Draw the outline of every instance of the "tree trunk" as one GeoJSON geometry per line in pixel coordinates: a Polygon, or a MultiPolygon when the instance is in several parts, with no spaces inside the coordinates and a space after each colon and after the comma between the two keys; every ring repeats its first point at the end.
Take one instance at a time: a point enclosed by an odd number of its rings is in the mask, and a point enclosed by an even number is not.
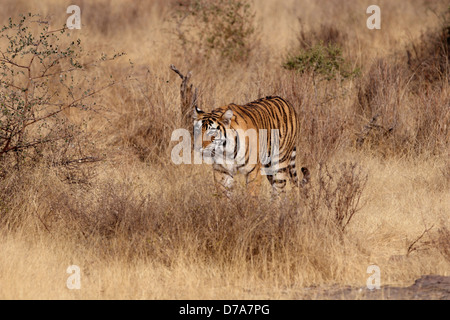
{"type": "Polygon", "coordinates": [[[190,79],[192,74],[189,72],[184,76],[173,64],[169,66],[173,71],[179,75],[182,80],[180,88],[180,92],[181,102],[180,106],[181,114],[181,122],[184,128],[188,129],[192,133],[193,121],[193,107],[197,106],[198,94],[198,90],[191,84],[189,84],[190,79]]]}

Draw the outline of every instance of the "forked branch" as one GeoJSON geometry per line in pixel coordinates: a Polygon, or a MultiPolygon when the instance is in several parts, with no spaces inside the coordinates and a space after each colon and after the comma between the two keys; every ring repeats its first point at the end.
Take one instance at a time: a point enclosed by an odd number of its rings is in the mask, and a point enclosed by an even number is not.
{"type": "Polygon", "coordinates": [[[192,118],[193,110],[194,106],[197,106],[198,100],[198,89],[193,87],[193,85],[189,83],[192,73],[189,71],[185,76],[171,63],[170,68],[171,70],[178,74],[182,81],[181,83],[180,90],[181,104],[180,104],[182,120],[182,124],[185,128],[190,129],[192,125],[192,118]]]}

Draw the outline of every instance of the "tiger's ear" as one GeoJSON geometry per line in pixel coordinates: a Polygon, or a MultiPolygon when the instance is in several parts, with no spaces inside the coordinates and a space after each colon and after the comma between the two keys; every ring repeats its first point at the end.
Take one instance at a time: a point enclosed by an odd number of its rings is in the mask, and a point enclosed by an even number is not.
{"type": "Polygon", "coordinates": [[[233,111],[230,109],[228,109],[222,116],[222,120],[225,125],[229,125],[231,121],[231,119],[233,116],[233,111]]]}
{"type": "Polygon", "coordinates": [[[194,108],[193,115],[193,119],[196,120],[198,119],[198,115],[201,114],[205,113],[195,105],[194,108]]]}

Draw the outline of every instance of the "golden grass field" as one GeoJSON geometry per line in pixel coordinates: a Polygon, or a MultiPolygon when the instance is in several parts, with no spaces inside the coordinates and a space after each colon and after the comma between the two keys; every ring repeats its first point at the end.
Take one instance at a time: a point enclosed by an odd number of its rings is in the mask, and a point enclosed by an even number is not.
{"type": "Polygon", "coordinates": [[[382,286],[408,286],[423,275],[450,276],[450,171],[449,150],[450,96],[448,54],[438,71],[433,49],[432,37],[442,30],[442,17],[449,9],[449,1],[380,1],[382,30],[368,30],[366,9],[372,1],[257,0],[250,2],[255,30],[246,59],[229,61],[216,52],[207,57],[199,45],[182,44],[178,36],[176,12],[190,1],[133,1],[129,0],[63,1],[2,1],[1,24],[28,11],[49,18],[51,30],[62,27],[68,17],[66,8],[72,4],[80,5],[82,29],[70,31],[69,40],[81,39],[84,63],[104,52],[127,54],[111,61],[84,69],[77,77],[96,77],[99,87],[111,77],[118,82],[89,99],[98,104],[85,112],[70,108],[61,114],[70,123],[83,125],[67,149],[57,144],[43,147],[39,156],[13,167],[9,155],[0,159],[0,299],[301,299],[307,297],[321,299],[320,291],[311,295],[311,289],[338,286],[366,287],[368,265],[380,266],[382,286]],[[301,130],[297,151],[297,166],[311,169],[311,183],[297,194],[289,189],[285,201],[271,203],[267,182],[258,197],[249,199],[239,185],[232,202],[216,196],[210,167],[206,165],[176,165],[171,162],[171,132],[180,126],[180,78],[168,68],[172,63],[185,73],[192,70],[191,82],[199,89],[199,105],[207,111],[232,102],[243,104],[267,95],[279,95],[291,101],[300,116],[301,130]],[[287,57],[298,49],[301,30],[309,41],[326,40],[330,29],[339,31],[333,38],[341,45],[343,56],[362,71],[355,78],[321,81],[311,72],[301,74],[281,67],[287,57]],[[66,286],[69,265],[79,265],[81,272],[81,290],[69,290],[66,286]],[[344,231],[335,223],[337,213],[347,214],[353,205],[356,210],[344,231]],[[60,165],[62,160],[95,157],[101,161],[60,165]],[[364,137],[364,143],[356,143],[375,114],[378,122],[364,137]],[[349,163],[358,165],[353,172],[349,163]]]}

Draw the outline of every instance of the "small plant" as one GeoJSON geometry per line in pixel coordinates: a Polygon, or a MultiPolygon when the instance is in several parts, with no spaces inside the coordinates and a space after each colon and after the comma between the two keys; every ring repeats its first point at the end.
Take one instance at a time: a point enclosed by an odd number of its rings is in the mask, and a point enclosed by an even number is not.
{"type": "Polygon", "coordinates": [[[342,55],[342,51],[338,46],[331,43],[327,45],[321,43],[306,49],[301,49],[299,53],[290,56],[283,65],[284,68],[290,70],[294,70],[300,73],[311,72],[323,76],[323,79],[328,80],[336,79],[339,76],[345,79],[357,76],[360,72],[359,68],[353,69],[348,61],[345,60],[342,55]]]}
{"type": "Polygon", "coordinates": [[[312,216],[325,218],[325,223],[330,223],[343,233],[352,219],[361,208],[361,197],[366,186],[368,178],[367,174],[364,174],[359,166],[354,163],[344,163],[336,167],[329,169],[326,165],[320,164],[316,183],[317,189],[308,191],[306,205],[307,209],[312,216]]]}
{"type": "MultiPolygon", "coordinates": [[[[82,48],[80,39],[73,39],[65,26],[54,30],[49,29],[49,22],[38,15],[20,15],[19,22],[14,22],[12,18],[0,29],[0,159],[3,163],[7,162],[17,167],[27,159],[39,158],[42,154],[44,146],[59,143],[70,143],[79,131],[80,127],[68,121],[68,114],[70,109],[88,110],[97,104],[89,99],[101,91],[113,85],[115,80],[109,79],[107,83],[99,84],[100,80],[94,77],[90,77],[81,58],[82,48]]],[[[121,54],[110,57],[104,55],[93,63],[113,59],[121,54]]]]}
{"type": "Polygon", "coordinates": [[[215,55],[230,61],[241,61],[247,59],[250,53],[254,40],[255,29],[253,20],[255,15],[252,10],[250,5],[247,0],[228,0],[224,1],[218,0],[209,1],[205,0],[194,0],[180,6],[181,9],[177,10],[177,18],[178,22],[177,33],[179,39],[185,51],[192,53],[199,54],[205,58],[209,58],[215,55]]]}

